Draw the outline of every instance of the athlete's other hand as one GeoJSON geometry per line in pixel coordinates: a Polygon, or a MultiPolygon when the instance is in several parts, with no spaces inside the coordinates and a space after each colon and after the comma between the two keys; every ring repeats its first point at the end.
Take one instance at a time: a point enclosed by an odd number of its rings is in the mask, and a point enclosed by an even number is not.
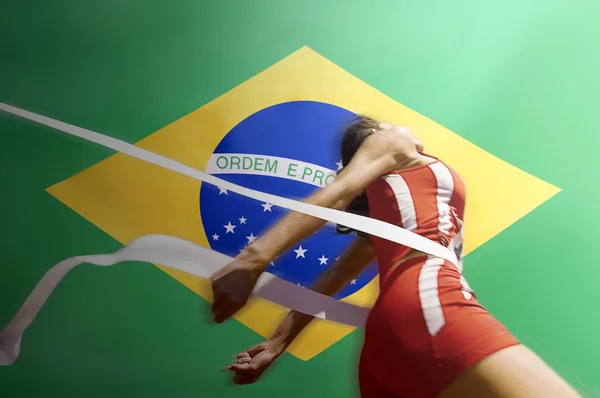
{"type": "Polygon", "coordinates": [[[283,350],[273,343],[268,341],[259,344],[237,355],[237,362],[227,368],[234,373],[233,382],[237,384],[252,384],[258,379],[281,354],[283,350]]]}
{"type": "Polygon", "coordinates": [[[212,283],[213,297],[212,312],[215,323],[221,323],[230,317],[245,305],[255,285],[260,274],[265,268],[255,260],[254,260],[241,255],[213,275],[211,279],[212,283]]]}

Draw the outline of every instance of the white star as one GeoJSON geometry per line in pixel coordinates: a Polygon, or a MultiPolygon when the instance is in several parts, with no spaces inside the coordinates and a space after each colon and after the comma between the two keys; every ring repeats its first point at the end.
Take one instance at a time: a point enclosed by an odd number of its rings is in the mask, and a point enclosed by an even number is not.
{"type": "Polygon", "coordinates": [[[213,242],[214,241],[219,239],[219,235],[215,233],[212,237],[213,238],[213,242]]]}
{"type": "Polygon", "coordinates": [[[274,266],[275,266],[274,261],[271,261],[269,264],[269,265],[274,266]]]}
{"type": "Polygon", "coordinates": [[[246,224],[247,219],[242,216],[239,220],[240,222],[240,224],[246,224]]]}
{"type": "Polygon", "coordinates": [[[320,261],[320,265],[327,265],[327,261],[330,259],[324,257],[326,256],[322,255],[322,257],[317,259],[320,261]]]}
{"type": "Polygon", "coordinates": [[[234,228],[237,226],[232,225],[231,222],[228,222],[228,225],[224,225],[224,226],[226,229],[226,233],[230,233],[228,232],[234,233],[234,228]]]}
{"type": "Polygon", "coordinates": [[[300,283],[296,284],[300,287],[303,287],[300,283]]]}
{"type": "Polygon", "coordinates": [[[337,171],[341,170],[343,167],[342,160],[338,161],[340,162],[336,162],[334,163],[338,166],[337,171]]]}
{"type": "Polygon", "coordinates": [[[261,205],[264,209],[263,212],[270,211],[268,212],[272,212],[271,208],[273,205],[269,203],[265,203],[261,205]]]}
{"type": "Polygon", "coordinates": [[[239,250],[241,252],[243,252],[247,246],[244,246],[244,248],[239,250]]]}
{"type": "Polygon", "coordinates": [[[339,260],[340,257],[336,257],[335,259],[336,261],[339,260]]]}
{"type": "Polygon", "coordinates": [[[355,285],[357,281],[356,279],[353,279],[351,282],[352,285],[355,285]]]}
{"type": "Polygon", "coordinates": [[[301,244],[298,249],[297,249],[293,251],[297,254],[296,259],[300,257],[305,258],[305,256],[304,255],[307,250],[308,249],[302,249],[302,248],[301,244]]]}
{"type": "Polygon", "coordinates": [[[246,239],[248,239],[248,244],[253,243],[255,240],[256,242],[257,237],[255,236],[251,233],[251,235],[250,236],[246,236],[246,239]]]}
{"type": "Polygon", "coordinates": [[[223,194],[223,193],[227,195],[228,195],[228,191],[224,188],[218,187],[219,191],[219,195],[223,194]]]}

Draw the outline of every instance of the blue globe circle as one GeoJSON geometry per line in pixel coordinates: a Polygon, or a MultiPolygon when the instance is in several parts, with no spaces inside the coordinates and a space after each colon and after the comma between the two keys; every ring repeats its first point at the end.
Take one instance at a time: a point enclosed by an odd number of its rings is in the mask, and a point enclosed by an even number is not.
{"type": "MultiPolygon", "coordinates": [[[[215,154],[237,154],[274,156],[313,164],[335,171],[340,160],[340,142],[342,129],[356,115],[349,111],[330,104],[308,101],[294,101],[271,106],[248,117],[232,129],[221,141],[215,150],[215,154]]],[[[200,212],[203,225],[212,249],[234,257],[272,224],[288,213],[287,209],[267,205],[263,203],[208,184],[202,184],[200,195],[200,212]]],[[[309,288],[324,271],[330,267],[354,239],[355,235],[339,235],[332,226],[326,226],[275,259],[267,271],[292,283],[309,288]]],[[[279,196],[302,200],[320,189],[314,185],[270,175],[256,175],[250,169],[244,174],[214,174],[223,179],[239,185],[279,196]]],[[[377,273],[376,264],[371,264],[364,272],[334,296],[339,299],[358,291],[374,278],[377,273]]]]}

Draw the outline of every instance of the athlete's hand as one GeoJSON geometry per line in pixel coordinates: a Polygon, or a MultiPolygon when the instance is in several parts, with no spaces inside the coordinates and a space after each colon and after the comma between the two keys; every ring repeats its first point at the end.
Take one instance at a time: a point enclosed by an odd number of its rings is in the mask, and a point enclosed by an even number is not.
{"type": "Polygon", "coordinates": [[[260,274],[265,268],[255,260],[249,259],[239,255],[238,257],[213,275],[211,279],[212,280],[213,300],[212,311],[215,323],[221,323],[230,317],[245,305],[255,285],[260,274]]]}
{"type": "Polygon", "coordinates": [[[228,369],[235,373],[233,380],[234,383],[239,384],[252,384],[258,379],[279,356],[284,351],[276,345],[268,341],[257,345],[237,355],[237,363],[229,366],[228,369]]]}

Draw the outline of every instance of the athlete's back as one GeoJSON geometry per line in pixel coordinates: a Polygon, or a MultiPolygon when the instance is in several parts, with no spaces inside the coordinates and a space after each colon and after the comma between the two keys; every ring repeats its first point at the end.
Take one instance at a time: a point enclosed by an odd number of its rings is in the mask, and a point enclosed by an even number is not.
{"type": "MultiPolygon", "coordinates": [[[[462,221],[464,217],[465,199],[465,187],[459,175],[453,170],[438,159],[426,155],[429,159],[424,160],[426,164],[401,170],[383,176],[372,183],[367,189],[370,217],[399,226],[441,244],[454,250],[460,260],[462,256],[462,221]]],[[[390,267],[409,253],[413,249],[376,237],[371,237],[378,258],[381,276],[387,274],[390,267]]]]}

